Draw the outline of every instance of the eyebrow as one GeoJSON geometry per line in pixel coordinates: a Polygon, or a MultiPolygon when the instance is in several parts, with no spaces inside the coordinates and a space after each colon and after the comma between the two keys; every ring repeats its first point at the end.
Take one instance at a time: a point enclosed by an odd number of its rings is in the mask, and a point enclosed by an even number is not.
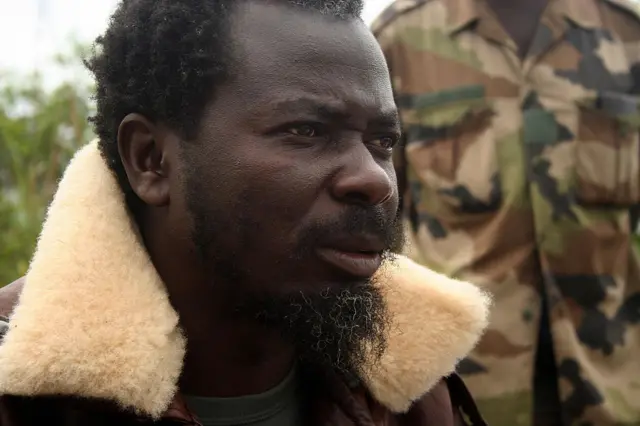
{"type": "MultiPolygon", "coordinates": [[[[296,98],[298,99],[284,100],[270,103],[269,108],[271,112],[270,115],[287,114],[298,114],[303,113],[312,114],[328,121],[340,121],[344,122],[348,121],[351,115],[345,107],[328,102],[310,98],[296,98]]],[[[399,116],[397,110],[394,108],[390,110],[377,112],[375,117],[370,122],[373,126],[384,128],[388,127],[399,128],[400,124],[399,116]]]]}

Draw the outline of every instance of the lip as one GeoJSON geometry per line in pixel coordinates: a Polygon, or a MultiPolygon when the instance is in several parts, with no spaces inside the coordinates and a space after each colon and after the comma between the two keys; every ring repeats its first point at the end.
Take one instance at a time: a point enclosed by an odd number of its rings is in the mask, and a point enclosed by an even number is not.
{"type": "Polygon", "coordinates": [[[386,247],[384,243],[381,239],[369,234],[361,234],[357,235],[334,235],[324,241],[320,246],[324,249],[331,249],[343,252],[359,254],[365,252],[365,254],[376,253],[382,253],[386,247]]]}
{"type": "Polygon", "coordinates": [[[319,257],[326,262],[339,269],[351,275],[364,278],[370,278],[378,269],[382,262],[382,257],[381,253],[377,252],[366,253],[354,251],[346,251],[341,249],[329,248],[323,248],[317,250],[319,257]]]}

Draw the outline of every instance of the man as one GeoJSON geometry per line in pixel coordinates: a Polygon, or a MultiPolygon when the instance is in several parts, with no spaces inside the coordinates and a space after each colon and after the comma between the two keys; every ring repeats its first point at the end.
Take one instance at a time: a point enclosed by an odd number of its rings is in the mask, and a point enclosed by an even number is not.
{"type": "Polygon", "coordinates": [[[0,426],[177,424],[226,425],[346,425],[449,426],[464,424],[461,411],[475,424],[484,424],[459,378],[448,375],[476,342],[486,322],[487,297],[474,286],[442,277],[390,252],[399,249],[402,238],[397,225],[398,195],[391,155],[399,136],[399,124],[384,56],[360,17],[362,1],[132,0],[121,2],[88,65],[96,76],[98,112],[94,119],[99,141],[83,148],[68,167],[51,207],[26,279],[3,290],[1,306],[10,321],[0,352],[0,426]]]}
{"type": "Polygon", "coordinates": [[[373,28],[388,60],[406,137],[406,148],[397,159],[405,212],[411,225],[412,255],[423,264],[449,276],[478,282],[496,299],[489,329],[471,356],[458,366],[490,425],[640,425],[640,254],[632,241],[637,222],[630,213],[640,201],[640,164],[638,139],[640,79],[640,21],[628,4],[611,0],[399,0],[383,14],[373,28]]]}

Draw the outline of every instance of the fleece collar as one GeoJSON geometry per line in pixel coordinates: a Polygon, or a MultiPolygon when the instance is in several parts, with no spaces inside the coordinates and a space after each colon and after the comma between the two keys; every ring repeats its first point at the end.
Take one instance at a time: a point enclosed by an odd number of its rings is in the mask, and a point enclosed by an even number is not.
{"type": "MultiPolygon", "coordinates": [[[[79,151],[68,167],[49,210],[18,304],[12,314],[9,329],[0,348],[0,393],[25,396],[48,395],[69,395],[110,400],[139,413],[158,418],[165,412],[175,394],[185,352],[185,338],[178,325],[178,315],[169,302],[168,294],[143,245],[116,181],[93,142],[79,151]]],[[[384,265],[379,272],[387,303],[393,318],[393,326],[388,339],[388,348],[378,365],[363,375],[362,379],[375,399],[396,413],[404,411],[442,378],[454,370],[455,364],[473,348],[487,323],[488,297],[474,286],[439,275],[403,257],[392,264],[384,265]]]]}

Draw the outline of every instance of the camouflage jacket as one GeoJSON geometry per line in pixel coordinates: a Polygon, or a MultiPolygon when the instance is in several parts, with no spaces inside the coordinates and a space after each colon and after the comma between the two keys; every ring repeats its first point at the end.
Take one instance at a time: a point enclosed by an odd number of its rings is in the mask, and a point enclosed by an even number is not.
{"type": "Polygon", "coordinates": [[[403,204],[411,226],[411,256],[438,271],[482,285],[496,297],[490,328],[474,353],[459,366],[490,425],[532,425],[534,367],[540,320],[543,310],[548,317],[564,425],[640,425],[640,253],[634,244],[635,214],[640,202],[640,151],[638,131],[640,124],[640,19],[623,0],[550,0],[524,61],[518,57],[517,48],[483,0],[399,0],[380,16],[373,28],[387,58],[406,134],[406,145],[397,161],[406,179],[403,204]]]}

